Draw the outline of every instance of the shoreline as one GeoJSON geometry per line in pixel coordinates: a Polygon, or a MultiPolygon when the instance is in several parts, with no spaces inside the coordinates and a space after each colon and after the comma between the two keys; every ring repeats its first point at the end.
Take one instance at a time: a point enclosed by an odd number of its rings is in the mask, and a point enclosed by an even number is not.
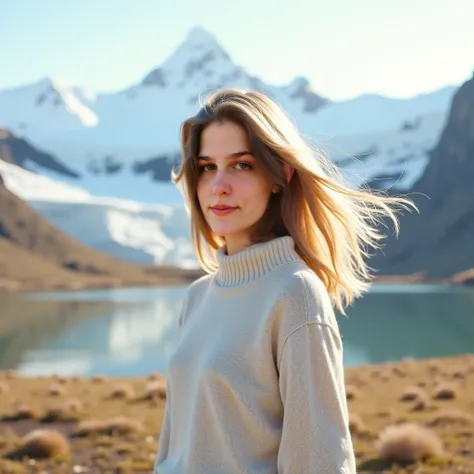
{"type": "MultiPolygon", "coordinates": [[[[175,267],[169,269],[170,275],[163,273],[149,279],[143,279],[127,280],[119,278],[87,278],[87,275],[80,274],[77,281],[52,280],[40,281],[22,281],[0,277],[0,293],[15,293],[32,292],[99,290],[156,287],[172,287],[188,285],[206,273],[199,269],[182,269],[175,267]]],[[[434,285],[460,287],[474,287],[474,271],[467,271],[449,278],[425,278],[419,274],[411,275],[382,275],[374,278],[371,284],[396,285],[405,284],[434,285]]],[[[168,271],[157,266],[156,271],[161,272],[168,271]]]]}
{"type": "MultiPolygon", "coordinates": [[[[186,285],[190,283],[200,276],[200,272],[193,270],[184,270],[177,268],[173,268],[168,275],[164,274],[160,275],[152,276],[146,279],[138,279],[128,280],[121,278],[108,277],[96,278],[87,278],[87,275],[79,274],[77,281],[52,279],[50,280],[35,281],[16,280],[3,277],[0,277],[0,294],[5,293],[39,292],[60,291],[104,290],[109,289],[119,289],[145,287],[160,287],[167,286],[172,287],[186,285]]],[[[167,271],[157,267],[158,272],[167,271]]]]}

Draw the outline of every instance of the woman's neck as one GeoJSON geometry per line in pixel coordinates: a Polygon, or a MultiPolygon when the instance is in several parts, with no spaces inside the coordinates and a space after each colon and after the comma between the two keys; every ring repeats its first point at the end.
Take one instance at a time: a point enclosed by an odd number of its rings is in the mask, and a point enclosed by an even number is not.
{"type": "Polygon", "coordinates": [[[272,240],[276,238],[276,235],[271,235],[266,239],[262,241],[257,242],[253,242],[248,234],[244,236],[235,236],[229,237],[225,239],[225,249],[226,255],[231,256],[241,252],[250,247],[256,244],[264,243],[272,240]]]}
{"type": "Polygon", "coordinates": [[[217,262],[219,267],[215,275],[216,281],[219,286],[234,286],[247,283],[258,278],[280,266],[284,265],[288,263],[301,260],[295,249],[294,240],[289,236],[280,237],[261,243],[251,245],[234,254],[226,253],[226,246],[221,247],[216,254],[217,262]]]}

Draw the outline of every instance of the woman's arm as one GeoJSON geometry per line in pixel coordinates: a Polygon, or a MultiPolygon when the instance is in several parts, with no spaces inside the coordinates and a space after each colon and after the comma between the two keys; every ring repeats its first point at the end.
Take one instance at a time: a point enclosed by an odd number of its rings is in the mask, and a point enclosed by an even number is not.
{"type": "Polygon", "coordinates": [[[167,399],[165,406],[162,424],[159,437],[159,444],[158,451],[155,463],[155,467],[154,472],[157,472],[157,469],[160,463],[164,461],[167,457],[169,449],[170,427],[169,402],[167,399]]]}
{"type": "Polygon", "coordinates": [[[356,474],[356,468],[352,442],[348,426],[348,416],[344,380],[344,371],[342,359],[342,345],[338,331],[328,324],[312,320],[300,325],[289,334],[284,343],[279,362],[280,392],[284,407],[284,416],[281,442],[278,457],[278,474],[356,474]]]}

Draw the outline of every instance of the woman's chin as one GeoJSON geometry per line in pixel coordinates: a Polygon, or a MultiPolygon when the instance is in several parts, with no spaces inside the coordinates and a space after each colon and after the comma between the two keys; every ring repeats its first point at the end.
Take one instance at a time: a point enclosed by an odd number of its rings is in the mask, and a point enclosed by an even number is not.
{"type": "Polygon", "coordinates": [[[240,235],[241,232],[238,230],[226,228],[216,226],[213,230],[214,233],[219,236],[225,240],[231,239],[236,236],[240,235]]]}

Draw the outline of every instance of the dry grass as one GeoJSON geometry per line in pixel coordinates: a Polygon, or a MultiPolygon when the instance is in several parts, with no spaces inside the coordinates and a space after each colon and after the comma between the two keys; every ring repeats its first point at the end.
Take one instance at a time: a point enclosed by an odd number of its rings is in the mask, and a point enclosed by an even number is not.
{"type": "Polygon", "coordinates": [[[167,395],[166,386],[166,380],[157,381],[151,382],[146,386],[145,392],[142,399],[147,400],[166,399],[166,393],[167,395]]]}
{"type": "Polygon", "coordinates": [[[0,379],[9,380],[17,378],[18,375],[16,371],[12,370],[8,370],[4,371],[0,371],[0,379]]]}
{"type": "Polygon", "coordinates": [[[9,391],[9,387],[8,383],[4,382],[0,382],[0,395],[4,393],[9,391]]]}
{"type": "Polygon", "coordinates": [[[445,410],[434,415],[426,421],[426,426],[439,426],[449,424],[474,425],[474,416],[470,413],[463,411],[455,409],[445,410]]]}
{"type": "Polygon", "coordinates": [[[357,387],[353,385],[349,384],[347,384],[345,388],[346,388],[346,399],[349,400],[353,400],[359,397],[359,391],[357,387]]]}
{"type": "Polygon", "coordinates": [[[4,415],[2,419],[5,421],[34,420],[39,418],[39,414],[38,410],[31,406],[26,404],[19,404],[12,412],[4,415]]]}
{"type": "Polygon", "coordinates": [[[107,435],[111,436],[118,435],[123,435],[133,433],[137,433],[144,430],[144,425],[140,421],[133,419],[119,416],[108,420],[87,420],[80,423],[77,428],[75,435],[80,436],[107,435]]]}
{"type": "Polygon", "coordinates": [[[52,430],[38,429],[29,433],[24,437],[20,446],[16,449],[6,455],[7,458],[14,459],[21,459],[25,457],[33,459],[54,458],[66,458],[70,453],[70,444],[66,437],[58,431],[52,430]]]}
{"type": "Polygon", "coordinates": [[[64,402],[64,407],[68,410],[73,413],[76,413],[82,411],[84,407],[83,408],[83,404],[80,399],[74,398],[70,398],[64,402]]]}
{"type": "Polygon", "coordinates": [[[443,382],[436,386],[431,397],[436,400],[450,400],[456,398],[458,395],[459,388],[455,384],[448,382],[443,382]]]}
{"type": "Polygon", "coordinates": [[[46,413],[42,419],[43,422],[57,422],[61,421],[65,422],[76,421],[80,419],[80,413],[82,409],[82,403],[78,400],[72,399],[59,404],[51,408],[47,409],[46,413]]]}
{"type": "Polygon", "coordinates": [[[48,392],[49,395],[54,397],[58,397],[62,396],[66,394],[66,389],[62,384],[54,383],[49,387],[48,392]]]}
{"type": "MultiPolygon", "coordinates": [[[[6,379],[4,371],[0,376],[1,383],[8,383],[10,389],[0,395],[0,473],[23,474],[71,474],[75,465],[89,474],[113,474],[152,473],[166,398],[166,381],[162,374],[155,373],[139,378],[110,378],[101,376],[94,378],[66,377],[61,382],[59,377],[25,378],[16,375],[6,379]],[[18,449],[22,445],[24,436],[35,430],[47,428],[64,434],[70,445],[70,454],[66,457],[38,459],[32,464],[26,461],[7,459],[6,455],[18,449]],[[131,387],[136,395],[132,398],[110,398],[110,394],[118,387],[131,387]],[[48,394],[53,383],[67,389],[67,394],[53,397],[48,394]]],[[[358,473],[409,474],[474,474],[474,402],[472,395],[474,388],[474,355],[453,358],[419,361],[403,361],[399,363],[400,372],[394,369],[394,363],[346,368],[346,386],[353,389],[354,395],[351,399],[349,424],[357,457],[358,473]],[[444,447],[443,457],[429,457],[411,461],[393,461],[382,458],[380,449],[383,444],[386,455],[390,449],[404,459],[413,459],[429,452],[430,444],[420,426],[437,435],[444,447]],[[431,397],[435,389],[452,382],[457,389],[455,398],[438,400],[431,397]],[[415,387],[426,392],[428,401],[422,399],[422,392],[416,391],[417,398],[400,403],[401,396],[415,387]],[[463,369],[464,377],[453,380],[453,374],[463,369]],[[425,402],[423,409],[416,410],[417,403],[425,402]],[[405,424],[415,424],[417,428],[407,429],[405,424]]]]}
{"type": "Polygon", "coordinates": [[[103,383],[106,381],[107,381],[107,377],[103,376],[105,375],[97,374],[92,377],[91,381],[94,383],[102,384],[103,383]]]}
{"type": "Polygon", "coordinates": [[[147,376],[147,380],[152,381],[160,381],[165,380],[165,378],[164,374],[157,372],[152,372],[147,376]]]}
{"type": "Polygon", "coordinates": [[[349,416],[349,428],[351,432],[352,435],[357,435],[365,433],[367,429],[363,420],[359,414],[355,413],[350,413],[349,416]]]}
{"type": "Polygon", "coordinates": [[[54,379],[58,384],[65,385],[69,382],[69,379],[67,377],[61,376],[56,376],[54,379]]]}
{"type": "Polygon", "coordinates": [[[425,391],[420,388],[421,387],[415,386],[409,386],[404,390],[400,397],[400,401],[404,402],[408,401],[423,400],[423,401],[427,399],[428,397],[425,391]]]}
{"type": "Polygon", "coordinates": [[[109,398],[114,399],[122,399],[127,400],[131,399],[135,396],[135,392],[133,388],[130,384],[123,384],[125,383],[117,385],[113,388],[109,396],[109,398]]]}
{"type": "Polygon", "coordinates": [[[436,433],[420,425],[413,423],[408,423],[397,425],[389,426],[381,432],[376,446],[378,450],[379,458],[390,461],[413,462],[430,458],[443,456],[444,452],[443,444],[436,433]]]}
{"type": "MultiPolygon", "coordinates": [[[[406,362],[399,362],[400,371],[394,369],[392,363],[346,368],[346,386],[359,386],[358,381],[368,382],[361,395],[350,400],[351,424],[353,415],[355,420],[354,426],[363,421],[364,429],[362,434],[355,429],[352,433],[358,464],[358,473],[406,474],[410,473],[430,474],[437,473],[448,474],[460,472],[474,474],[474,425],[470,420],[474,413],[474,373],[468,369],[474,362],[474,354],[457,357],[406,362]],[[413,423],[418,427],[428,428],[438,436],[445,448],[444,461],[437,458],[425,461],[421,460],[407,466],[401,461],[397,464],[380,458],[380,453],[377,447],[377,439],[388,427],[408,425],[413,423]],[[435,399],[431,396],[438,391],[443,392],[449,390],[450,398],[435,399]],[[461,370],[463,368],[464,378],[453,380],[453,374],[461,370]],[[405,398],[409,399],[401,402],[405,398]]],[[[409,431],[411,437],[405,437],[414,445],[418,431],[409,431]]]]}

